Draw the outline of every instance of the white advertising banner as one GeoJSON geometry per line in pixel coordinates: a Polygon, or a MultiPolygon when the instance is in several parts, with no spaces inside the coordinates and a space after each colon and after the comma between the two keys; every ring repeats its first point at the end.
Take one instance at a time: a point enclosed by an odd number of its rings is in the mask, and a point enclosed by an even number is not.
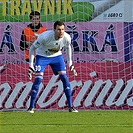
{"type": "Polygon", "coordinates": [[[99,0],[92,0],[92,1],[90,0],[90,1],[94,6],[94,11],[91,22],[132,22],[133,20],[133,0],[101,0],[103,1],[99,0]]]}

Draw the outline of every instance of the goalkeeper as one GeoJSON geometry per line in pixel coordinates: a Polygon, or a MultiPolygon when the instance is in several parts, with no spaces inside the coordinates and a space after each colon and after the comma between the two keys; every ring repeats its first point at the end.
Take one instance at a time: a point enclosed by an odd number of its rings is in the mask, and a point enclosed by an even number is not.
{"type": "Polygon", "coordinates": [[[67,56],[68,66],[69,64],[70,70],[75,74],[73,75],[77,76],[77,73],[72,63],[72,52],[70,44],[71,44],[71,39],[70,35],[65,32],[65,25],[64,23],[60,21],[56,21],[54,24],[54,30],[49,30],[44,32],[39,35],[37,40],[31,45],[29,52],[29,70],[28,75],[30,80],[32,79],[32,75],[35,71],[36,75],[33,85],[32,86],[30,97],[31,95],[30,104],[30,105],[27,111],[31,113],[34,113],[34,105],[35,101],[39,88],[39,86],[43,79],[43,73],[46,67],[46,66],[50,65],[55,75],[59,75],[60,79],[61,80],[63,84],[64,92],[66,96],[68,104],[68,108],[69,112],[78,112],[72,105],[72,94],[70,85],[66,72],[66,68],[65,64],[61,50],[63,49],[61,48],[65,48],[67,56]],[[34,50],[36,50],[36,57],[35,66],[34,64],[34,50]]]}

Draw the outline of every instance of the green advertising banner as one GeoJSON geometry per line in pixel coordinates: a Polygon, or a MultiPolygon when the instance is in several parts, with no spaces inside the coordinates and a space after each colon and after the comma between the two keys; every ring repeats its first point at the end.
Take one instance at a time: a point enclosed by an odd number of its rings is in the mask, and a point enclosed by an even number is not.
{"type": "Polygon", "coordinates": [[[35,0],[13,0],[0,0],[0,22],[9,22],[28,22],[29,20],[29,16],[28,16],[32,10],[35,10],[40,12],[41,14],[41,21],[44,22],[52,22],[56,20],[60,20],[66,22],[85,22],[90,20],[92,15],[94,11],[94,7],[93,4],[84,1],[80,2],[72,0],[44,0],[39,0],[38,2],[35,0]]]}

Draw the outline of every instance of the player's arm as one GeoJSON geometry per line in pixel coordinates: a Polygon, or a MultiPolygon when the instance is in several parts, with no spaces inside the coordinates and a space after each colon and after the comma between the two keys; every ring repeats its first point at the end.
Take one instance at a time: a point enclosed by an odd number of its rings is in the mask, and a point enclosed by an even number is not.
{"type": "Polygon", "coordinates": [[[70,45],[69,45],[65,48],[67,57],[68,66],[70,67],[72,64],[72,50],[70,45]]]}
{"type": "Polygon", "coordinates": [[[44,41],[43,36],[43,34],[39,34],[41,35],[38,35],[38,37],[33,43],[30,47],[29,52],[29,64],[31,68],[34,68],[34,51],[41,46],[44,41]]]}
{"type": "Polygon", "coordinates": [[[35,45],[31,45],[30,49],[29,50],[29,64],[28,77],[31,81],[32,77],[32,74],[35,73],[34,68],[34,50],[37,49],[33,46],[35,45]]]}
{"type": "Polygon", "coordinates": [[[34,68],[34,55],[35,57],[34,52],[38,47],[42,46],[41,45],[41,39],[39,36],[38,39],[34,41],[33,45],[30,46],[29,53],[29,67],[28,76],[31,81],[32,78],[32,74],[35,73],[34,68]]]}
{"type": "Polygon", "coordinates": [[[36,49],[34,45],[31,45],[29,51],[29,66],[32,68],[34,68],[34,55],[35,57],[34,53],[35,49],[36,49]]]}
{"type": "Polygon", "coordinates": [[[73,64],[72,63],[72,51],[70,43],[66,48],[66,52],[68,65],[70,69],[73,73],[76,77],[77,75],[77,73],[73,64]]]}

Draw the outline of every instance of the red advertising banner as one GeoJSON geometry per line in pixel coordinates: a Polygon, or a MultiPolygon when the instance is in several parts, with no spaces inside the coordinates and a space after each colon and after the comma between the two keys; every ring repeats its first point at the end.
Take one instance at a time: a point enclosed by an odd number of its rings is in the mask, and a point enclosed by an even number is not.
{"type": "MultiPolygon", "coordinates": [[[[87,110],[94,109],[133,109],[133,91],[132,89],[133,85],[132,72],[131,74],[133,64],[129,63],[123,63],[108,62],[104,63],[75,63],[75,67],[78,72],[78,76],[74,77],[71,71],[67,71],[69,78],[71,86],[73,98],[73,105],[79,109],[83,110],[83,109],[87,110]]],[[[27,75],[28,68],[28,64],[9,64],[6,66],[1,66],[1,70],[0,77],[1,81],[0,88],[0,110],[15,109],[24,109],[28,108],[29,104],[29,96],[31,88],[33,82],[28,80],[27,75]]],[[[62,81],[58,80],[58,76],[54,76],[49,66],[44,73],[44,78],[43,82],[40,86],[39,92],[36,101],[36,109],[52,109],[54,110],[59,109],[65,109],[66,105],[66,98],[63,92],[62,81]]]]}

